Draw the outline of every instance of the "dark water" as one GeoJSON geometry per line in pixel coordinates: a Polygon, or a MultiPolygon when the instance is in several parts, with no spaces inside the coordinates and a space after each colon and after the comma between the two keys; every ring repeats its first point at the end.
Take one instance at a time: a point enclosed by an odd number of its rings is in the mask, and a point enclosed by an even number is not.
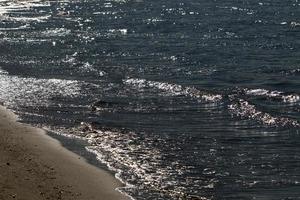
{"type": "Polygon", "coordinates": [[[99,160],[106,164],[127,186],[119,189],[137,199],[257,199],[261,200],[300,199],[300,10],[300,3],[296,0],[216,0],[212,1],[194,0],[138,0],[16,1],[0,0],[0,101],[17,113],[23,121],[49,129],[65,136],[81,138],[88,142],[86,149],[97,154],[99,160]]]}

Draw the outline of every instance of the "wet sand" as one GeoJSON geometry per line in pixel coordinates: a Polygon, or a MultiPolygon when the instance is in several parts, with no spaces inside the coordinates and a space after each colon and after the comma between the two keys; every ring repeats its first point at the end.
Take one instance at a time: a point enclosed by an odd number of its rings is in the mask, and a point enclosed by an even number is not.
{"type": "Polygon", "coordinates": [[[0,200],[8,200],[12,199],[25,200],[70,200],[108,200],[129,199],[114,189],[123,185],[109,173],[87,163],[85,159],[67,150],[61,146],[59,142],[46,135],[44,131],[33,127],[16,122],[17,119],[15,115],[4,108],[0,106],[0,200]]]}

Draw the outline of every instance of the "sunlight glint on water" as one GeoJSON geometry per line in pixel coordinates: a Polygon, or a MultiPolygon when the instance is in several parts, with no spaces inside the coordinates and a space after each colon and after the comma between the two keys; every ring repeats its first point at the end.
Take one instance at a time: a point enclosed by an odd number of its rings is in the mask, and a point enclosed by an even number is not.
{"type": "Polygon", "coordinates": [[[96,154],[98,159],[107,165],[126,186],[118,189],[137,199],[256,199],[299,199],[300,193],[300,146],[299,142],[300,110],[300,68],[299,64],[300,4],[297,0],[283,1],[234,1],[230,0],[218,1],[177,0],[167,1],[136,1],[103,0],[77,1],[16,1],[0,0],[0,102],[17,113],[21,120],[71,138],[75,137],[87,141],[86,149],[96,154]]]}

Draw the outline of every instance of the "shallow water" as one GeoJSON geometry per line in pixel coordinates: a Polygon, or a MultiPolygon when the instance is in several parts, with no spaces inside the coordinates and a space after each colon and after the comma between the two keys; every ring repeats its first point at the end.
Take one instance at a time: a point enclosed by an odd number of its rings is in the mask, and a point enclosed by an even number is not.
{"type": "Polygon", "coordinates": [[[299,140],[300,112],[300,4],[297,0],[210,1],[183,0],[163,1],[124,0],[70,1],[14,1],[0,0],[0,101],[17,113],[23,121],[69,137],[75,137],[87,141],[86,149],[96,154],[98,159],[107,165],[127,186],[119,189],[137,199],[300,199],[300,145],[299,140]]]}

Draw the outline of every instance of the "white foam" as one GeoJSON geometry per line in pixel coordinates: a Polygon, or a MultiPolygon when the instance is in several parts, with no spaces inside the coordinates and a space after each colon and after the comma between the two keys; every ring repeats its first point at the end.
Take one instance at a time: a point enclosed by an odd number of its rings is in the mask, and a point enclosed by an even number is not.
{"type": "Polygon", "coordinates": [[[48,37],[60,37],[68,35],[71,33],[71,30],[64,28],[54,28],[56,29],[52,29],[42,32],[42,34],[48,37]]]}
{"type": "Polygon", "coordinates": [[[136,79],[133,78],[129,79],[123,80],[124,83],[130,85],[140,88],[150,87],[159,89],[163,91],[169,92],[172,95],[182,95],[190,97],[201,101],[212,102],[218,102],[222,100],[222,95],[214,94],[210,94],[206,92],[202,91],[199,90],[193,87],[185,87],[177,84],[173,84],[161,82],[153,81],[148,81],[144,79],[136,79]]]}
{"type": "Polygon", "coordinates": [[[0,31],[9,31],[22,30],[27,29],[31,26],[28,24],[24,24],[26,25],[22,25],[17,27],[4,28],[0,28],[0,31]]]}
{"type": "MultiPolygon", "coordinates": [[[[118,191],[132,194],[143,185],[144,189],[150,189],[152,194],[156,192],[158,196],[165,195],[169,198],[170,196],[176,199],[179,199],[187,195],[196,196],[189,193],[192,192],[184,187],[180,187],[181,184],[185,185],[184,181],[179,183],[177,179],[177,174],[185,174],[189,169],[189,168],[177,161],[170,164],[170,166],[164,164],[164,157],[162,152],[157,148],[153,147],[151,137],[145,140],[139,135],[134,132],[128,132],[124,133],[117,130],[107,130],[98,129],[86,123],[82,123],[82,127],[62,130],[55,133],[69,137],[75,137],[86,141],[91,145],[86,147],[87,151],[94,153],[101,162],[108,166],[108,168],[116,173],[115,177],[125,184],[126,187],[118,188],[118,191]],[[69,136],[68,132],[72,132],[73,133],[69,136]]],[[[204,187],[214,185],[215,182],[213,180],[206,182],[201,181],[197,182],[198,187],[204,187]]],[[[160,139],[158,142],[165,143],[164,139],[160,139]]]]}
{"type": "Polygon", "coordinates": [[[255,96],[261,96],[270,98],[274,98],[279,99],[286,103],[296,103],[300,101],[300,96],[297,94],[284,94],[283,92],[279,91],[272,91],[264,89],[244,89],[245,94],[255,96]]]}
{"type": "Polygon", "coordinates": [[[156,24],[160,22],[163,22],[165,20],[158,18],[150,18],[144,21],[148,24],[156,24]]]}
{"type": "Polygon", "coordinates": [[[104,71],[100,71],[94,68],[94,66],[88,62],[85,63],[79,67],[80,70],[85,73],[91,73],[96,74],[100,76],[104,76],[106,73],[104,71]]]}
{"type": "Polygon", "coordinates": [[[289,24],[293,27],[300,26],[300,22],[294,22],[294,21],[289,24]]]}
{"type": "Polygon", "coordinates": [[[108,32],[111,33],[118,33],[122,35],[126,35],[128,32],[128,30],[126,29],[109,29],[108,32]]]}
{"type": "Polygon", "coordinates": [[[252,119],[256,121],[260,122],[263,124],[278,127],[283,127],[287,126],[296,127],[300,127],[300,123],[296,120],[288,118],[282,117],[275,117],[269,114],[270,113],[265,113],[257,109],[256,106],[251,104],[247,101],[243,99],[236,99],[238,100],[233,100],[234,102],[228,106],[228,109],[234,114],[240,117],[245,118],[252,119]]]}
{"type": "Polygon", "coordinates": [[[97,11],[99,12],[94,12],[93,15],[116,15],[119,13],[115,11],[97,11]]]}
{"type": "Polygon", "coordinates": [[[234,6],[231,7],[227,6],[217,6],[218,8],[232,10],[230,11],[237,12],[239,11],[240,12],[246,13],[248,15],[253,15],[256,11],[251,9],[245,8],[234,6]]]}

